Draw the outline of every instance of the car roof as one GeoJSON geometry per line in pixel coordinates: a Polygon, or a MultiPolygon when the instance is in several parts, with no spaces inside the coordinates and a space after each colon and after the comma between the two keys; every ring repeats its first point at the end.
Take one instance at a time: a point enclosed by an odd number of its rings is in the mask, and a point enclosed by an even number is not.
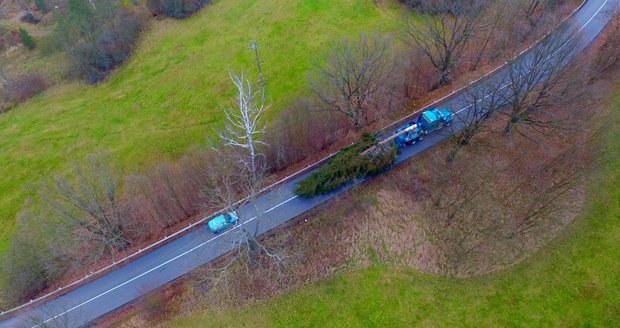
{"type": "Polygon", "coordinates": [[[430,110],[423,112],[423,114],[422,114],[427,120],[432,121],[438,120],[438,116],[436,111],[434,110],[430,110]]]}

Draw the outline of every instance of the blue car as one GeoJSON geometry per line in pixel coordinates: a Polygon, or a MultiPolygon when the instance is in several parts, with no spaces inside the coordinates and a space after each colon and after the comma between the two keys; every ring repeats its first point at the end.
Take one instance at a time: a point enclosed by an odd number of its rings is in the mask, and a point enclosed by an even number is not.
{"type": "Polygon", "coordinates": [[[237,213],[233,211],[233,212],[226,213],[218,216],[208,222],[208,227],[213,233],[217,234],[225,230],[230,226],[235,225],[238,221],[238,217],[237,213]]]}

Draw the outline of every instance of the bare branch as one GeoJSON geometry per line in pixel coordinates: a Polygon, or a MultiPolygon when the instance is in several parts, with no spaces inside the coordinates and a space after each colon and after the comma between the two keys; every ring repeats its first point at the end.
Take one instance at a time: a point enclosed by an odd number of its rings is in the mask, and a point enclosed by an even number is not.
{"type": "Polygon", "coordinates": [[[224,130],[218,134],[223,143],[227,146],[234,148],[242,149],[244,153],[239,159],[239,163],[246,167],[254,183],[257,183],[259,170],[257,159],[264,156],[257,148],[258,145],[266,145],[261,139],[265,132],[267,126],[262,121],[264,113],[270,108],[266,103],[264,90],[254,91],[252,84],[246,78],[243,74],[237,75],[231,73],[230,77],[236,88],[237,93],[234,106],[224,110],[227,123],[224,130]]]}
{"type": "Polygon", "coordinates": [[[421,22],[413,17],[405,19],[405,31],[409,44],[418,49],[428,58],[439,74],[439,78],[435,86],[435,88],[449,83],[451,74],[462,58],[472,38],[481,25],[482,19],[482,4],[479,0],[472,3],[465,1],[439,0],[426,2],[424,10],[428,15],[424,16],[421,22]]]}
{"type": "Polygon", "coordinates": [[[315,74],[309,80],[312,91],[316,97],[319,108],[322,110],[340,113],[349,119],[354,129],[359,129],[377,120],[382,114],[382,109],[376,108],[375,103],[390,73],[389,58],[388,54],[390,43],[389,39],[373,35],[369,36],[362,34],[358,40],[354,41],[345,39],[335,44],[328,55],[327,62],[323,65],[317,66],[315,74]]]}
{"type": "Polygon", "coordinates": [[[452,162],[462,147],[470,144],[476,135],[485,129],[487,120],[495,113],[505,106],[506,102],[502,94],[502,86],[499,84],[486,82],[485,84],[471,88],[466,94],[466,101],[468,104],[461,112],[455,115],[455,122],[452,126],[452,133],[449,138],[454,145],[453,150],[449,153],[447,160],[452,162]]]}
{"type": "Polygon", "coordinates": [[[505,101],[509,104],[508,119],[503,131],[507,135],[519,124],[527,124],[534,127],[543,128],[557,128],[562,127],[555,118],[552,110],[562,104],[567,104],[578,98],[580,94],[570,74],[575,53],[576,40],[570,30],[565,33],[555,34],[546,39],[544,43],[534,49],[527,55],[510,62],[506,80],[499,83],[506,85],[505,101]]]}

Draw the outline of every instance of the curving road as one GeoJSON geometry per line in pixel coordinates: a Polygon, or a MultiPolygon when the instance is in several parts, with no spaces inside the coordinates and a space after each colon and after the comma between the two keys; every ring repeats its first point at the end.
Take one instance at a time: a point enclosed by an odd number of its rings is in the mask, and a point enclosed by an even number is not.
{"type": "MultiPolygon", "coordinates": [[[[13,317],[0,322],[0,327],[24,327],[53,326],[74,327],[87,325],[98,318],[117,309],[143,295],[228,252],[241,235],[239,227],[214,236],[205,225],[161,247],[62,296],[13,317]]],[[[302,176],[283,185],[272,191],[261,196],[253,203],[241,207],[238,211],[243,225],[262,234],[290,220],[364,181],[364,179],[353,182],[332,193],[308,199],[297,197],[292,191],[296,182],[306,176],[302,176]]],[[[586,50],[620,6],[620,0],[589,0],[567,23],[577,42],[573,50],[577,53],[586,50]]],[[[424,140],[402,150],[396,162],[401,163],[413,157],[447,138],[447,134],[435,133],[427,136],[424,140]]],[[[453,109],[457,116],[466,116],[469,107],[463,95],[457,95],[444,102],[440,106],[453,109]]],[[[501,81],[508,72],[504,69],[496,72],[487,79],[501,81]]],[[[566,33],[566,26],[555,33],[566,33]]],[[[526,53],[520,60],[529,60],[526,53]]],[[[453,129],[458,130],[459,126],[456,122],[453,129]]],[[[472,88],[480,87],[474,84],[472,88]]]]}

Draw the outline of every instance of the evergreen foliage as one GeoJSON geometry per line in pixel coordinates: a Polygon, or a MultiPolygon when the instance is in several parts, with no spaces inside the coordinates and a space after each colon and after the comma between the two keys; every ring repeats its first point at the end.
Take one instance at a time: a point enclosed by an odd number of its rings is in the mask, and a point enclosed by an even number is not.
{"type": "Polygon", "coordinates": [[[20,37],[21,41],[23,45],[29,49],[34,49],[36,45],[35,41],[33,39],[25,29],[21,28],[19,29],[20,37]]]}
{"type": "Polygon", "coordinates": [[[337,154],[325,165],[302,181],[300,181],[294,191],[298,195],[304,197],[312,197],[319,194],[324,194],[334,190],[342,186],[353,179],[378,174],[394,163],[397,155],[397,149],[393,143],[387,144],[384,148],[377,152],[372,152],[362,155],[363,152],[376,144],[378,140],[378,135],[364,135],[361,141],[349,147],[345,148],[337,154]]]}

